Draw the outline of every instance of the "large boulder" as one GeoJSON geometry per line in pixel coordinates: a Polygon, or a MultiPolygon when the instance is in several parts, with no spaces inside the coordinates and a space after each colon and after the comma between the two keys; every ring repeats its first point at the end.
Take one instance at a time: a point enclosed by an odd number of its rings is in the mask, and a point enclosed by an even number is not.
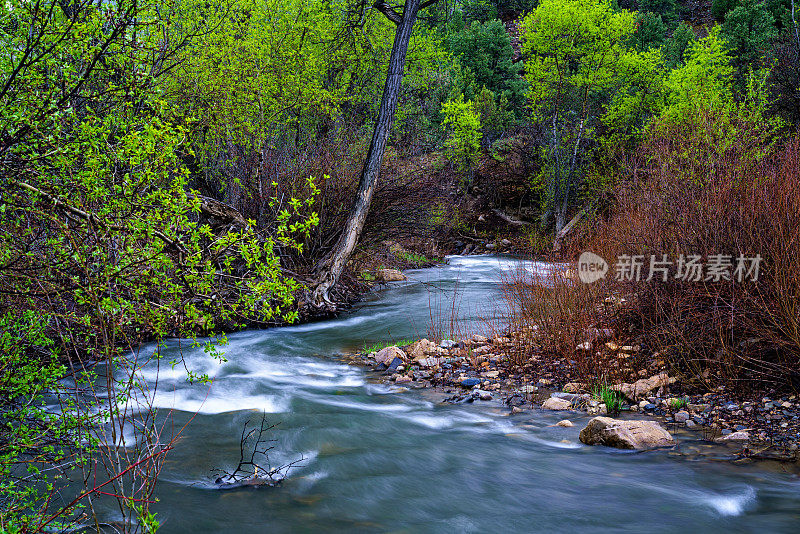
{"type": "Polygon", "coordinates": [[[389,365],[395,358],[399,358],[404,361],[407,361],[408,359],[407,355],[400,349],[396,346],[391,346],[380,350],[376,353],[374,357],[375,361],[379,364],[384,364],[389,365]]]}
{"type": "Polygon", "coordinates": [[[580,433],[579,440],[588,445],[601,445],[623,449],[644,449],[673,446],[676,442],[669,433],[657,423],[653,421],[631,420],[621,420],[600,416],[592,419],[580,433]]]}
{"type": "Polygon", "coordinates": [[[669,377],[666,373],[663,372],[646,379],[641,379],[631,384],[625,383],[615,385],[609,388],[619,392],[627,398],[633,401],[639,400],[643,398],[652,391],[658,388],[674,383],[677,379],[669,377]]]}
{"type": "Polygon", "coordinates": [[[390,269],[385,268],[376,270],[376,280],[380,282],[387,282],[402,281],[407,280],[406,276],[400,271],[395,269],[390,269]]]}

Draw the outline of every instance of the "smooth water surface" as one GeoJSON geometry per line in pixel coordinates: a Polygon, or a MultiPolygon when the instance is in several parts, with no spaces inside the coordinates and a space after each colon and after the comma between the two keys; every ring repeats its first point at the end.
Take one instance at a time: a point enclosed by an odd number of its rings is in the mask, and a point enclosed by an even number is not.
{"type": "MultiPolygon", "coordinates": [[[[158,377],[157,407],[174,410],[175,423],[182,424],[199,411],[165,464],[157,492],[160,501],[155,507],[164,533],[248,532],[651,532],[800,532],[800,482],[796,475],[758,466],[737,466],[692,454],[692,450],[704,446],[688,434],[682,434],[679,450],[634,453],[581,445],[577,435],[589,416],[571,413],[572,429],[551,426],[565,415],[535,410],[512,416],[498,401],[456,406],[442,403],[435,392],[406,390],[376,383],[368,371],[339,362],[331,355],[376,341],[425,336],[432,316],[446,332],[451,315],[457,314],[461,331],[486,329],[502,317],[499,283],[502,273],[521,268],[547,270],[547,265],[495,257],[451,257],[447,266],[408,272],[411,280],[377,291],[359,310],[338,319],[305,325],[230,335],[224,365],[210,360],[198,349],[182,349],[188,367],[216,376],[212,386],[186,384],[184,370],[150,367],[144,370],[149,381],[158,377]],[[276,440],[270,459],[273,466],[305,457],[279,488],[213,490],[213,468],[233,469],[239,459],[239,440],[244,422],[258,423],[262,411],[281,426],[270,436],[276,440]]],[[[166,351],[174,355],[178,350],[174,344],[166,351]]]]}

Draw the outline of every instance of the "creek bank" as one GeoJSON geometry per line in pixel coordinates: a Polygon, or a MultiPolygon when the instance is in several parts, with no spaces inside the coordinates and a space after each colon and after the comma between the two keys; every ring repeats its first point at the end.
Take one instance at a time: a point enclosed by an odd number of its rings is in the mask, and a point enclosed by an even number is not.
{"type": "MultiPolygon", "coordinates": [[[[412,388],[436,388],[448,395],[446,402],[469,403],[477,401],[500,400],[515,414],[536,406],[550,410],[579,411],[594,415],[608,415],[608,406],[588,392],[589,387],[575,380],[564,358],[536,353],[523,365],[515,365],[518,333],[507,331],[492,338],[476,335],[459,341],[445,340],[438,344],[426,339],[401,347],[388,347],[376,353],[348,355],[345,360],[372,367],[382,381],[412,388]]],[[[793,395],[773,399],[765,397],[758,402],[734,402],[721,391],[678,396],[670,392],[681,386],[677,379],[661,371],[631,383],[614,384],[610,387],[626,397],[621,406],[621,413],[648,417],[665,425],[671,431],[692,432],[708,442],[733,451],[731,460],[746,461],[759,459],[798,462],[798,428],[800,424],[800,404],[793,395]]],[[[635,352],[638,346],[614,346],[615,350],[635,352]]]]}

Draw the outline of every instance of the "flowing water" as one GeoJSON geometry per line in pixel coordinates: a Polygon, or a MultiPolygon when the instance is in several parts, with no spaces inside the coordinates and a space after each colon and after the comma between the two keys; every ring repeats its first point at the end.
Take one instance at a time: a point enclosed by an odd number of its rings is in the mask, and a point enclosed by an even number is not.
{"type": "MultiPolygon", "coordinates": [[[[442,325],[455,313],[463,330],[479,330],[503,315],[498,303],[501,273],[514,268],[547,269],[547,265],[495,257],[451,257],[447,266],[408,272],[411,280],[375,292],[357,311],[338,319],[292,327],[243,332],[229,336],[225,363],[217,364],[197,349],[182,348],[188,366],[215,376],[213,386],[187,385],[183,369],[145,368],[148,380],[158,379],[157,407],[174,410],[175,423],[182,424],[198,412],[164,466],[157,492],[160,500],[155,506],[164,533],[255,532],[659,532],[800,532],[800,479],[794,474],[760,466],[737,466],[692,452],[704,446],[693,434],[680,434],[680,449],[637,453],[581,445],[577,435],[589,416],[571,413],[575,428],[552,427],[564,414],[534,410],[512,416],[498,401],[449,406],[433,392],[380,385],[367,370],[339,362],[333,355],[377,341],[424,336],[433,314],[442,325]],[[240,435],[245,422],[258,423],[262,412],[280,426],[269,436],[276,440],[269,457],[273,466],[304,457],[280,487],[218,491],[213,484],[215,467],[230,470],[238,463],[240,435]]],[[[168,344],[167,353],[177,353],[177,346],[168,344]]]]}

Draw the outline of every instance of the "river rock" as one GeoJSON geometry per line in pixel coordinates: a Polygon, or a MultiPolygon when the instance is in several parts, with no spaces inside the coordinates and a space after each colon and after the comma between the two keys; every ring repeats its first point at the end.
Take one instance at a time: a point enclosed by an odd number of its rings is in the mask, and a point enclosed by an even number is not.
{"type": "Polygon", "coordinates": [[[574,425],[570,420],[566,419],[562,420],[557,423],[556,422],[556,426],[563,427],[573,427],[574,425]]]}
{"type": "Polygon", "coordinates": [[[431,368],[440,365],[445,362],[445,358],[429,357],[424,358],[420,358],[417,362],[421,368],[431,368]]]}
{"type": "Polygon", "coordinates": [[[602,416],[593,418],[580,433],[580,441],[588,445],[601,445],[625,449],[644,449],[671,446],[675,445],[675,441],[669,433],[654,421],[620,420],[602,416]]]}
{"type": "Polygon", "coordinates": [[[401,375],[396,378],[395,383],[399,384],[400,383],[405,383],[412,382],[413,379],[411,377],[403,375],[401,375]]]}
{"type": "Polygon", "coordinates": [[[555,397],[551,397],[546,400],[542,405],[542,409],[551,410],[571,410],[572,406],[571,402],[567,400],[555,397]]]}
{"type": "Polygon", "coordinates": [[[388,364],[394,360],[395,358],[399,358],[404,361],[407,361],[407,356],[405,352],[404,352],[396,346],[390,346],[392,347],[387,347],[377,352],[374,357],[375,361],[379,364],[388,364]]]}
{"type": "Polygon", "coordinates": [[[745,431],[738,431],[720,437],[714,440],[718,442],[735,441],[745,441],[750,440],[750,434],[745,431]]]}
{"type": "Polygon", "coordinates": [[[437,355],[446,353],[445,349],[443,349],[436,344],[427,339],[424,338],[412,344],[408,349],[408,357],[414,361],[418,361],[424,358],[428,355],[437,355]]]}
{"type": "Polygon", "coordinates": [[[684,410],[681,410],[674,414],[674,418],[675,422],[680,423],[686,423],[690,418],[690,414],[684,410]]]}
{"type": "Polygon", "coordinates": [[[660,373],[649,378],[638,380],[632,384],[625,383],[614,385],[610,389],[620,392],[627,398],[634,401],[638,400],[644,397],[650,392],[660,387],[674,383],[677,379],[669,377],[666,373],[660,373]]]}
{"type": "Polygon", "coordinates": [[[467,378],[460,381],[460,385],[463,387],[470,388],[481,384],[481,380],[476,378],[467,378]]]}
{"type": "Polygon", "coordinates": [[[402,281],[407,280],[406,276],[400,271],[395,269],[390,269],[385,268],[376,270],[376,280],[380,282],[387,282],[402,281]]]}
{"type": "Polygon", "coordinates": [[[458,344],[455,341],[447,339],[445,339],[440,342],[439,346],[444,349],[449,349],[454,347],[458,344]]]}
{"type": "Polygon", "coordinates": [[[564,400],[574,404],[588,402],[591,398],[589,394],[580,394],[564,392],[555,392],[551,394],[551,398],[556,398],[564,400]]]}
{"type": "Polygon", "coordinates": [[[399,357],[395,357],[388,366],[384,374],[392,374],[398,371],[398,367],[403,365],[404,361],[399,357]]]}

